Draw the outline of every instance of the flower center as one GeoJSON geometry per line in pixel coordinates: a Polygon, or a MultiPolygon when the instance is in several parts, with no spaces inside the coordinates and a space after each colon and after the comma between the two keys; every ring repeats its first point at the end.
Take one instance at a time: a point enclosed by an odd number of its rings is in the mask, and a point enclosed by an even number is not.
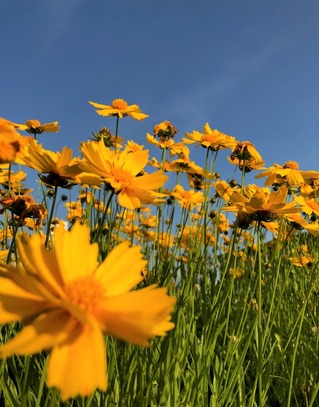
{"type": "Polygon", "coordinates": [[[86,312],[92,314],[97,308],[99,304],[104,297],[104,290],[100,283],[92,276],[86,276],[84,277],[76,278],[65,285],[64,290],[68,300],[73,304],[77,305],[81,308],[86,312]]]}
{"type": "Polygon", "coordinates": [[[204,142],[210,142],[212,143],[217,141],[218,140],[218,136],[211,134],[204,134],[203,136],[202,134],[201,141],[204,142]]]}
{"type": "MultiPolygon", "coordinates": [[[[122,186],[130,184],[133,178],[131,174],[121,168],[114,168],[111,173],[111,175],[113,178],[114,183],[119,184],[123,185],[122,186]]],[[[111,186],[115,187],[114,185],[111,186]]]]}
{"type": "Polygon", "coordinates": [[[111,105],[112,107],[112,108],[120,110],[125,110],[128,106],[127,102],[125,100],[121,99],[116,99],[114,100],[113,100],[111,105]]]}
{"type": "Polygon", "coordinates": [[[297,170],[299,167],[298,163],[294,161],[288,161],[284,164],[283,168],[287,169],[288,168],[292,169],[297,170]]]}

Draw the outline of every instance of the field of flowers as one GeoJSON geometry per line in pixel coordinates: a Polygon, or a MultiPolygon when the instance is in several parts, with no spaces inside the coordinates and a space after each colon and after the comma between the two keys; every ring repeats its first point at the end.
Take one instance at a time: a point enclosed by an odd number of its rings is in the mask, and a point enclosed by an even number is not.
{"type": "Polygon", "coordinates": [[[106,126],[79,145],[79,156],[72,157],[72,150],[66,147],[57,153],[45,149],[42,133],[59,131],[58,122],[42,124],[37,120],[29,120],[23,125],[0,118],[0,235],[0,313],[1,333],[0,404],[6,407],[100,406],[142,407],[297,406],[319,406],[319,279],[318,274],[319,244],[319,171],[300,170],[296,162],[266,165],[256,147],[250,141],[240,141],[204,123],[202,129],[180,135],[174,125],[166,120],[156,126],[145,140],[159,156],[151,157],[148,149],[121,134],[121,120],[142,120],[148,117],[137,105],[129,105],[122,99],[115,99],[108,105],[90,102],[98,114],[106,117],[106,126]],[[225,180],[220,172],[220,150],[229,151],[227,164],[234,169],[234,178],[225,180]],[[25,186],[29,167],[39,173],[33,190],[25,186]],[[191,157],[195,149],[202,162],[194,162],[191,157]],[[256,184],[247,182],[247,176],[255,175],[256,184]]]}

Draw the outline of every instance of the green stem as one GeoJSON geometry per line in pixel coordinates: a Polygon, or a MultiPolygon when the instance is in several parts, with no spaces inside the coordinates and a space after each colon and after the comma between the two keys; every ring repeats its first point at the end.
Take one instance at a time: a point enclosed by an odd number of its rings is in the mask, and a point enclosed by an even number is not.
{"type": "Polygon", "coordinates": [[[47,225],[47,230],[45,244],[45,246],[47,249],[50,236],[50,229],[54,211],[57,197],[58,187],[56,186],[54,186],[54,190],[53,201],[52,203],[50,212],[47,225]]]}

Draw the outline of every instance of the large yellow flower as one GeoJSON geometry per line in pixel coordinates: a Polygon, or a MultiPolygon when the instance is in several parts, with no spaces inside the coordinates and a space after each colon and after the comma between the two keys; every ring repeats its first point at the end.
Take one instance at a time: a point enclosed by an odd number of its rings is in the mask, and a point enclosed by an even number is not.
{"type": "Polygon", "coordinates": [[[61,152],[54,152],[44,149],[42,145],[35,140],[31,140],[27,147],[22,152],[16,160],[17,163],[25,165],[38,171],[43,174],[48,174],[47,176],[41,175],[40,177],[43,182],[49,185],[63,187],[67,187],[70,182],[74,183],[73,175],[69,174],[70,167],[73,165],[74,159],[72,159],[72,150],[64,146],[61,152]]]}
{"type": "Polygon", "coordinates": [[[297,162],[291,161],[287,161],[283,166],[275,164],[269,168],[265,171],[254,177],[257,179],[259,179],[263,177],[267,177],[264,186],[270,186],[274,184],[280,184],[278,185],[286,184],[299,187],[305,183],[303,176],[303,172],[299,170],[299,166],[297,162]]]}
{"type": "Polygon", "coordinates": [[[93,102],[89,101],[91,105],[97,108],[96,112],[102,116],[116,116],[120,118],[127,116],[129,116],[137,120],[142,120],[148,117],[148,115],[143,113],[142,112],[138,105],[128,105],[126,101],[122,99],[116,99],[112,101],[111,105],[106,105],[93,102]]]}
{"type": "Polygon", "coordinates": [[[81,149],[84,159],[77,165],[81,170],[88,174],[79,176],[82,182],[91,185],[97,185],[96,182],[108,184],[113,191],[118,195],[118,201],[120,205],[129,209],[133,209],[141,207],[141,205],[154,202],[154,196],[153,191],[163,186],[163,185],[168,178],[162,171],[158,171],[151,174],[143,174],[144,168],[148,162],[148,150],[144,150],[133,152],[124,151],[117,153],[109,149],[100,141],[99,143],[95,142],[87,142],[81,144],[81,149]]]}
{"type": "Polygon", "coordinates": [[[222,209],[225,211],[232,211],[236,213],[239,220],[239,226],[245,225],[248,226],[254,221],[261,222],[265,227],[265,223],[273,221],[281,215],[295,213],[299,212],[299,208],[296,208],[296,202],[286,202],[287,193],[288,191],[286,187],[282,187],[276,192],[270,190],[266,188],[262,188],[255,185],[250,185],[245,188],[243,194],[236,190],[233,191],[230,197],[231,206],[227,206],[222,209]]]}
{"type": "Polygon", "coordinates": [[[224,149],[228,148],[232,149],[236,147],[237,142],[235,138],[231,136],[225,134],[216,129],[212,130],[207,122],[203,128],[203,133],[196,131],[191,132],[193,133],[185,133],[186,137],[182,139],[185,144],[194,144],[196,143],[201,145],[206,148],[209,148],[215,151],[220,149],[224,149]]]}
{"type": "Polygon", "coordinates": [[[15,129],[13,124],[9,121],[0,117],[0,164],[12,163],[16,159],[17,155],[29,142],[31,140],[30,137],[25,137],[21,136],[15,129]]]}
{"type": "Polygon", "coordinates": [[[21,124],[13,123],[14,127],[15,127],[20,130],[25,131],[26,131],[31,134],[38,135],[36,134],[41,134],[44,132],[58,132],[60,128],[57,121],[49,123],[43,124],[39,123],[41,122],[35,119],[31,119],[33,120],[28,120],[24,123],[26,124],[21,124]]]}
{"type": "Polygon", "coordinates": [[[0,356],[4,358],[14,354],[25,355],[51,349],[49,360],[47,377],[48,385],[58,387],[64,400],[78,394],[89,395],[95,388],[106,389],[107,381],[104,333],[140,345],[149,346],[149,339],[157,335],[161,336],[174,327],[169,316],[176,299],[167,295],[166,289],[152,286],[138,290],[129,291],[143,279],[141,272],[146,264],[139,247],[129,247],[128,242],[122,243],[112,250],[102,264],[98,264],[98,244],[90,244],[89,228],[76,223],[70,232],[60,227],[55,230],[55,251],[46,250],[39,235],[26,236],[18,240],[20,263],[14,269],[1,263],[0,268],[2,278],[0,288],[0,323],[4,324],[14,321],[21,321],[27,326],[12,340],[0,348],[0,356]]]}

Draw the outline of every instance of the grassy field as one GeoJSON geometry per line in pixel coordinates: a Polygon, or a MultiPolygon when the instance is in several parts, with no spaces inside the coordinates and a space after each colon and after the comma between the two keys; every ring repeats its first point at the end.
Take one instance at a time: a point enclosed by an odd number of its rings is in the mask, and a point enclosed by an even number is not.
{"type": "MultiPolygon", "coordinates": [[[[152,159],[142,146],[119,137],[120,112],[129,115],[124,104],[117,104],[110,114],[116,125],[115,134],[104,128],[90,140],[81,144],[81,157],[73,159],[68,151],[50,152],[40,145],[42,133],[29,126],[26,130],[34,137],[1,172],[1,214],[2,238],[0,296],[1,343],[5,344],[31,326],[29,341],[46,334],[45,330],[38,333],[36,322],[47,310],[45,305],[35,311],[19,309],[20,298],[26,306],[41,295],[48,299],[53,292],[48,284],[45,289],[50,293],[33,289],[26,294],[31,277],[35,287],[42,278],[40,270],[47,269],[55,276],[57,266],[53,260],[61,250],[60,236],[73,235],[75,244],[64,264],[80,269],[89,252],[72,231],[77,230],[85,237],[87,232],[100,264],[120,263],[128,276],[135,263],[141,265],[133,292],[154,289],[154,299],[139,300],[134,315],[136,327],[148,311],[157,319],[145,334],[151,345],[147,346],[124,317],[125,303],[118,323],[116,313],[103,328],[106,353],[98,355],[107,361],[107,390],[92,379],[93,390],[84,385],[95,373],[94,367],[86,365],[91,359],[75,352],[60,367],[65,378],[74,375],[74,364],[83,380],[73,397],[61,397],[59,388],[46,384],[48,365],[55,349],[67,342],[71,349],[76,338],[59,339],[65,330],[62,322],[48,329],[51,339],[39,340],[35,347],[26,340],[1,350],[0,403],[5,407],[100,406],[144,407],[295,406],[319,406],[319,329],[318,325],[319,287],[318,267],[319,203],[317,199],[319,172],[300,170],[294,161],[268,168],[251,142],[241,142],[205,125],[203,129],[177,141],[176,130],[168,121],[157,126],[147,140],[158,147],[159,156],[152,159]],[[39,171],[40,200],[24,188],[25,166],[39,171]],[[225,180],[220,172],[219,150],[229,150],[229,165],[237,169],[238,179],[225,180]],[[126,240],[130,247],[139,247],[143,260],[124,254],[110,260],[112,250],[126,240]],[[190,157],[195,144],[202,153],[202,162],[193,162],[190,157]],[[44,260],[51,259],[51,264],[43,265],[32,251],[37,243],[44,260]],[[257,184],[245,184],[247,172],[259,174],[257,184]],[[21,164],[20,171],[13,171],[12,161],[21,164]],[[154,286],[166,288],[167,292],[157,290],[154,286]],[[57,228],[68,230],[57,235],[57,228]],[[175,185],[167,190],[168,180],[175,185]]],[[[73,306],[51,301],[82,328],[90,330],[93,311],[79,300],[71,300],[73,306]]],[[[82,347],[85,354],[95,353],[93,347],[82,347]]],[[[71,240],[64,236],[65,245],[72,245],[71,240]]]]}

